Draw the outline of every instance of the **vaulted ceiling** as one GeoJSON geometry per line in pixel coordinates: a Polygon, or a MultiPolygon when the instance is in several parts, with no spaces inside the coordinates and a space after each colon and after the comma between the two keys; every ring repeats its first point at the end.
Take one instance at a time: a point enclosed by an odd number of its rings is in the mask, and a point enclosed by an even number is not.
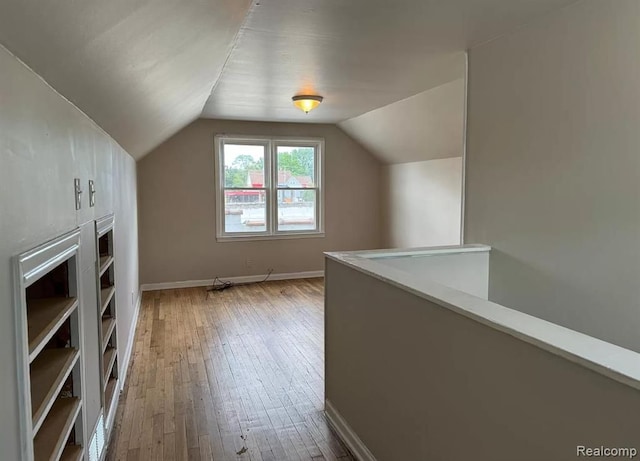
{"type": "Polygon", "coordinates": [[[251,5],[251,0],[1,0],[0,5],[0,43],[22,60],[60,93],[74,103],[123,146],[134,157],[139,158],[199,116],[231,50],[234,39],[251,5]]]}
{"type": "Polygon", "coordinates": [[[200,116],[252,120],[338,123],[442,85],[462,77],[461,52],[576,0],[123,0],[46,1],[38,0],[3,0],[0,6],[0,42],[94,120],[137,159],[200,116]],[[302,91],[322,94],[326,100],[317,110],[306,115],[291,106],[291,96],[302,91]]]}

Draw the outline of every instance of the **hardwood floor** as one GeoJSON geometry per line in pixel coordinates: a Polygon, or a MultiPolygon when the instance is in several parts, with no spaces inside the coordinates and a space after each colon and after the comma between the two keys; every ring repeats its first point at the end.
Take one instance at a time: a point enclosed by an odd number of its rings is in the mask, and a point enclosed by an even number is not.
{"type": "Polygon", "coordinates": [[[313,279],[264,283],[234,287],[221,292],[207,292],[205,288],[167,290],[144,293],[132,359],[125,388],[121,396],[107,460],[260,460],[264,461],[353,459],[339,440],[328,428],[323,412],[324,392],[323,279],[313,279]]]}

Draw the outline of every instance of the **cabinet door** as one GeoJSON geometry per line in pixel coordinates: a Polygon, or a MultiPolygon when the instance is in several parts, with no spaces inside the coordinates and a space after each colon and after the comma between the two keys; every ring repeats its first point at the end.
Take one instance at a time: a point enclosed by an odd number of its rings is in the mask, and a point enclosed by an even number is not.
{"type": "MultiPolygon", "coordinates": [[[[95,207],[90,206],[89,180],[95,178],[96,164],[96,153],[98,149],[97,145],[100,141],[100,135],[93,130],[87,129],[79,132],[80,135],[73,138],[72,143],[73,156],[75,160],[73,164],[74,178],[79,178],[80,182],[80,189],[82,192],[80,196],[81,204],[80,209],[76,211],[76,224],[79,228],[86,223],[92,221],[95,216],[95,207]]],[[[71,195],[68,199],[72,200],[71,195]]]]}
{"type": "Polygon", "coordinates": [[[95,186],[95,204],[94,208],[95,218],[97,219],[109,214],[113,213],[113,172],[114,168],[113,161],[114,154],[113,153],[114,146],[112,141],[108,140],[101,140],[102,144],[96,150],[96,164],[95,173],[93,177],[95,186]]]}

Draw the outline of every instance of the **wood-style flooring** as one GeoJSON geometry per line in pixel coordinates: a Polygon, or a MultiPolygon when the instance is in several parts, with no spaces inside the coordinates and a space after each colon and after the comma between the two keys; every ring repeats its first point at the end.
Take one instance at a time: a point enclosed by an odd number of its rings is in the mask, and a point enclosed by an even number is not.
{"type": "Polygon", "coordinates": [[[345,447],[329,429],[323,411],[324,396],[323,279],[269,282],[234,287],[221,292],[209,292],[204,288],[166,290],[144,293],[131,363],[117,413],[106,460],[195,460],[244,460],[273,461],[296,460],[352,460],[345,447]]]}

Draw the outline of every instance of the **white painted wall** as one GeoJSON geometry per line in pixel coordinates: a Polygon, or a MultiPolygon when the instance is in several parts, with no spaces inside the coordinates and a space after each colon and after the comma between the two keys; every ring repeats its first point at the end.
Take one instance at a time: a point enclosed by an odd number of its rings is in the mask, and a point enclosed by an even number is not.
{"type": "Polygon", "coordinates": [[[640,3],[636,0],[585,0],[521,29],[469,51],[469,91],[466,205],[466,243],[481,242],[492,246],[490,298],[499,303],[640,352],[640,153],[640,63],[637,46],[640,41],[640,3]]]}
{"type": "Polygon", "coordinates": [[[434,246],[460,244],[462,180],[462,157],[450,158],[383,166],[382,170],[383,206],[385,246],[395,248],[406,248],[424,246],[434,246]]]}
{"type": "Polygon", "coordinates": [[[385,163],[393,164],[456,157],[462,153],[466,55],[459,52],[456,61],[456,66],[450,73],[452,80],[420,93],[339,123],[341,128],[385,163]]]}
{"type": "Polygon", "coordinates": [[[449,254],[434,254],[420,255],[418,251],[413,254],[394,257],[375,258],[374,262],[381,265],[399,270],[421,280],[429,280],[484,299],[488,300],[489,272],[489,249],[484,252],[464,252],[449,254]]]}
{"type": "MultiPolygon", "coordinates": [[[[17,395],[24,391],[17,388],[15,320],[12,287],[12,257],[41,243],[114,211],[117,223],[116,235],[118,302],[120,345],[126,345],[133,310],[131,291],[137,297],[138,287],[136,196],[136,163],[128,154],[86,116],[62,97],[6,50],[0,47],[0,108],[0,370],[0,415],[0,443],[2,460],[19,460],[19,433],[17,395]],[[97,181],[96,208],[88,208],[86,193],[82,211],[76,213],[73,192],[73,177],[81,178],[85,192],[89,178],[97,181]]],[[[95,284],[82,289],[95,290],[95,284]]],[[[90,429],[94,420],[86,422],[90,429]]]]}

